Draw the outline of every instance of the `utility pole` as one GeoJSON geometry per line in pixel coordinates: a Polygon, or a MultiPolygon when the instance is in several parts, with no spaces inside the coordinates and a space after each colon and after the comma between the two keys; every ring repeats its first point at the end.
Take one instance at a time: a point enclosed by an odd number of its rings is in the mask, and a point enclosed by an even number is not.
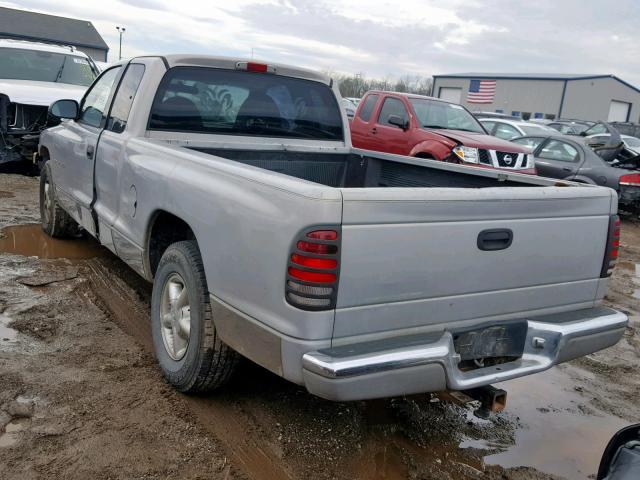
{"type": "Polygon", "coordinates": [[[119,60],[123,59],[122,58],[122,38],[123,34],[126,30],[126,28],[124,27],[116,26],[117,31],[118,29],[119,35],[119,60]]]}

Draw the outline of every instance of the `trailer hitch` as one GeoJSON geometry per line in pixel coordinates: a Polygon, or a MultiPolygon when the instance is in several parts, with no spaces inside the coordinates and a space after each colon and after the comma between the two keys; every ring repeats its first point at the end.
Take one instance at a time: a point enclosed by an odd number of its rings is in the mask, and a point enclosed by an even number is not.
{"type": "Polygon", "coordinates": [[[497,413],[503,411],[506,406],[507,397],[507,393],[505,390],[496,388],[490,385],[480,387],[463,391],[463,393],[474,399],[479,401],[481,405],[474,413],[477,417],[487,419],[491,413],[497,413]]]}

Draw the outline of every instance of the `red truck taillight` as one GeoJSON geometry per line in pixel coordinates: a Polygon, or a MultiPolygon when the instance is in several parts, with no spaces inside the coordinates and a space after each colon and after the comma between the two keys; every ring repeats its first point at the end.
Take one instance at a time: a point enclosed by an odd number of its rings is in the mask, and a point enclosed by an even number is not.
{"type": "Polygon", "coordinates": [[[289,304],[301,309],[317,311],[335,308],[339,271],[339,228],[326,228],[320,229],[316,228],[304,231],[295,241],[289,256],[286,285],[286,298],[289,304]]]}
{"type": "Polygon", "coordinates": [[[618,215],[612,215],[610,218],[608,236],[606,249],[601,274],[601,278],[609,277],[612,273],[618,257],[620,244],[620,235],[621,223],[618,215]]]}

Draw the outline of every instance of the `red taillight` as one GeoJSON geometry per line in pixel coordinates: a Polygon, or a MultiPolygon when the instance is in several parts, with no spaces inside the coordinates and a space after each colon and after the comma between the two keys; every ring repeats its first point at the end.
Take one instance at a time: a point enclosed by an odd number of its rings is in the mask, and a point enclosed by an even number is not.
{"type": "Polygon", "coordinates": [[[289,267],[288,271],[291,276],[297,279],[312,283],[332,283],[336,281],[336,275],[331,273],[320,273],[308,271],[300,270],[293,267],[289,267]]]}
{"type": "Polygon", "coordinates": [[[292,254],[291,259],[292,262],[306,267],[317,269],[329,269],[331,270],[337,268],[337,260],[333,259],[316,258],[308,257],[296,254],[292,254]]]}
{"type": "Polygon", "coordinates": [[[294,250],[290,255],[287,269],[286,296],[288,303],[305,310],[327,310],[335,307],[339,265],[339,234],[337,229],[319,229],[304,232],[295,242],[294,250]]]}
{"type": "Polygon", "coordinates": [[[298,250],[311,253],[318,254],[328,255],[337,253],[337,246],[328,244],[321,244],[303,241],[299,241],[296,246],[298,250]]]}
{"type": "Polygon", "coordinates": [[[333,230],[318,230],[307,233],[306,237],[308,238],[320,240],[328,240],[333,241],[337,239],[337,232],[333,230]]]}
{"type": "Polygon", "coordinates": [[[619,255],[620,239],[621,223],[620,219],[616,214],[610,217],[609,229],[607,241],[607,246],[601,272],[601,277],[607,277],[611,275],[615,266],[617,259],[619,255]]]}
{"type": "Polygon", "coordinates": [[[621,185],[630,186],[640,186],[640,174],[636,173],[632,174],[630,174],[622,175],[619,180],[619,184],[621,185]]]}

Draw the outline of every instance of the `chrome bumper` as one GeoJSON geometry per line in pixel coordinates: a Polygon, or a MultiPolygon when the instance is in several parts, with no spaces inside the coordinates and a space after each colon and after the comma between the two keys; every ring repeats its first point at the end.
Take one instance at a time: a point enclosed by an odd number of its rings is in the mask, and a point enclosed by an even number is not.
{"type": "Polygon", "coordinates": [[[461,371],[458,367],[460,356],[455,350],[452,334],[447,331],[436,335],[410,336],[387,341],[376,341],[343,346],[307,353],[303,357],[303,373],[307,389],[312,393],[332,400],[353,400],[384,397],[448,389],[455,390],[464,390],[507,380],[543,371],[556,364],[606,348],[618,342],[623,334],[628,322],[627,315],[605,307],[599,307],[590,309],[533,318],[527,321],[528,328],[523,355],[516,361],[469,371],[461,371]]]}

